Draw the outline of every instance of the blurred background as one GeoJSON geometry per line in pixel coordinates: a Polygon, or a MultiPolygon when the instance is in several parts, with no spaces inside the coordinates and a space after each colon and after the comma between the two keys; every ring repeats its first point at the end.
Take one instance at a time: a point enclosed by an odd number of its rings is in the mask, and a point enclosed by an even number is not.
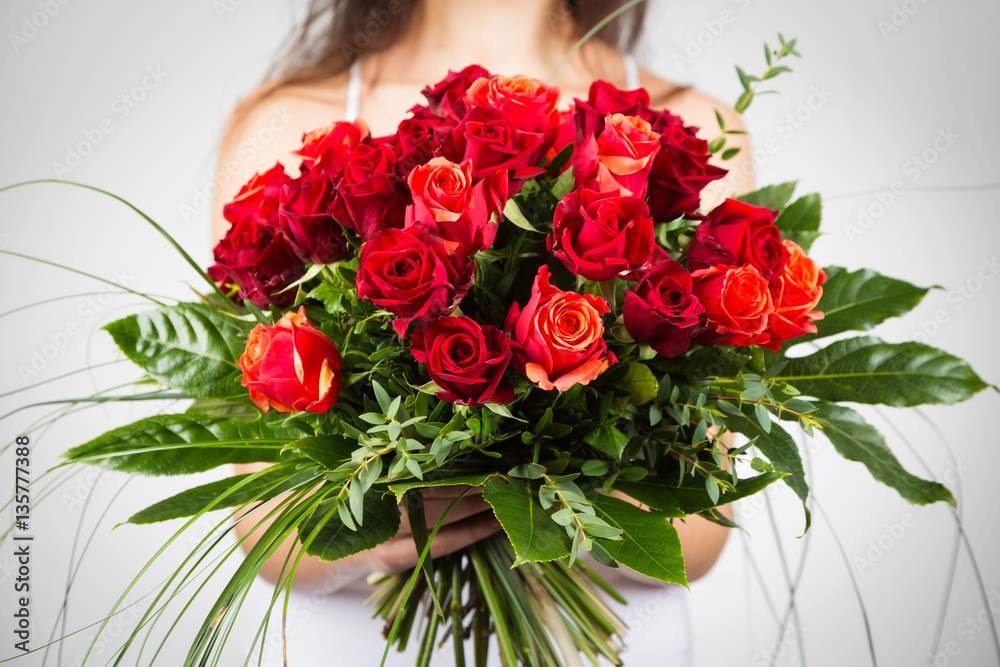
{"type": "MultiPolygon", "coordinates": [[[[1000,382],[996,334],[1000,301],[1000,189],[967,187],[999,182],[999,111],[1000,5],[984,0],[844,0],[835,3],[786,0],[653,0],[637,58],[645,68],[732,104],[740,91],[733,63],[753,72],[763,69],[762,42],[794,36],[804,57],[774,83],[780,94],[757,98],[744,119],[751,136],[759,185],[800,179],[799,191],[824,195],[824,233],[811,252],[821,265],[865,267],[921,285],[938,285],[919,308],[875,331],[888,341],[920,340],[966,358],[987,382],[1000,382]]],[[[1000,665],[994,629],[1000,609],[1000,532],[996,516],[1000,454],[991,420],[1000,407],[1000,396],[987,391],[967,403],[915,412],[865,410],[909,471],[945,482],[956,494],[967,543],[959,543],[955,514],[946,506],[912,507],[856,464],[842,460],[826,442],[802,440],[811,470],[814,526],[804,538],[801,506],[784,485],[741,504],[736,513],[746,532],[734,532],[713,572],[690,588],[698,665],[872,665],[868,634],[880,665],[1000,665]]],[[[35,178],[68,178],[122,195],[157,221],[203,266],[210,264],[210,208],[221,127],[236,102],[255,88],[304,6],[301,0],[175,0],[170,3],[139,3],[122,0],[4,0],[0,6],[0,186],[35,178]]],[[[187,299],[198,278],[159,235],[123,205],[92,192],[54,184],[0,193],[0,248],[92,272],[107,284],[8,255],[0,256],[0,431],[3,443],[56,415],[61,405],[21,406],[95,394],[136,377],[100,327],[144,304],[122,288],[187,299]],[[66,295],[70,297],[8,314],[21,306],[66,295]],[[60,377],[98,363],[91,371],[60,377]]],[[[127,479],[95,470],[56,469],[59,453],[119,424],[177,406],[156,402],[94,406],[34,434],[32,604],[35,647],[48,637],[72,577],[67,620],[56,636],[79,630],[47,664],[80,665],[97,625],[144,564],[181,524],[112,528],[135,511],[194,484],[191,479],[127,479]]],[[[213,523],[205,522],[178,539],[128,596],[135,601],[167,576],[213,523]]],[[[103,664],[137,623],[147,598],[106,625],[87,663],[103,664]]],[[[0,659],[14,655],[9,624],[16,570],[10,540],[0,550],[0,598],[4,606],[0,659]]],[[[197,604],[154,664],[181,664],[185,641],[201,621],[197,604]]],[[[656,632],[658,605],[648,604],[626,617],[636,633],[656,632]]],[[[13,487],[13,456],[0,456],[3,496],[13,487]]],[[[17,664],[43,664],[38,653],[17,664]]]]}

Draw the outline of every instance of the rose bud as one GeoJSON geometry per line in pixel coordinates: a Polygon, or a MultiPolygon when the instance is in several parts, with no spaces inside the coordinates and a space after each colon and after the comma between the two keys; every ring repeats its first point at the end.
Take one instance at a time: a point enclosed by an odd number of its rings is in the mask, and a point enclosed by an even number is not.
{"type": "Polygon", "coordinates": [[[410,111],[414,113],[416,109],[426,109],[430,114],[448,117],[457,120],[463,117],[467,111],[466,94],[473,82],[482,78],[489,79],[493,76],[485,69],[478,65],[471,65],[458,72],[449,71],[446,77],[435,85],[426,87],[422,90],[422,94],[428,101],[427,107],[416,107],[410,111]]]}
{"type": "Polygon", "coordinates": [[[678,122],[663,129],[659,139],[660,150],[655,159],[649,177],[649,206],[655,222],[666,222],[682,216],[695,214],[700,206],[700,194],[710,182],[723,178],[729,172],[725,169],[709,163],[708,142],[694,135],[695,128],[684,127],[678,122]]]}
{"type": "Polygon", "coordinates": [[[692,276],[682,265],[669,259],[656,264],[645,273],[635,288],[624,292],[623,318],[625,327],[635,341],[649,345],[659,354],[666,357],[676,357],[688,349],[692,337],[705,319],[705,308],[692,292],[692,276]]]}
{"type": "Polygon", "coordinates": [[[237,363],[243,374],[242,386],[248,388],[251,400],[265,413],[272,407],[282,413],[307,411],[318,413],[327,412],[337,401],[341,383],[341,355],[331,339],[310,325],[303,307],[297,312],[287,312],[273,327],[259,324],[249,334],[245,350],[237,363]]]}
{"type": "Polygon", "coordinates": [[[770,322],[770,331],[772,335],[771,348],[776,351],[784,341],[804,335],[817,333],[817,328],[813,321],[823,319],[824,313],[813,310],[818,304],[822,296],[823,290],[821,286],[826,280],[826,273],[792,241],[786,240],[782,242],[789,252],[789,258],[782,275],[771,283],[771,289],[776,311],[770,322]]]}
{"type": "Polygon", "coordinates": [[[482,326],[466,316],[437,318],[413,332],[411,352],[417,361],[426,365],[428,375],[443,390],[436,394],[437,398],[453,403],[474,407],[489,403],[508,404],[513,398],[513,385],[499,385],[512,356],[510,343],[506,336],[493,326],[482,326]]]}
{"type": "Polygon", "coordinates": [[[614,114],[606,117],[601,135],[589,137],[581,146],[580,153],[574,167],[574,181],[599,190],[612,190],[621,189],[623,193],[644,198],[647,192],[649,171],[660,148],[658,134],[654,132],[648,122],[639,117],[614,114]]]}
{"type": "Polygon", "coordinates": [[[355,148],[370,138],[369,128],[361,118],[352,122],[338,121],[330,125],[304,134],[302,148],[292,153],[302,158],[300,172],[325,173],[334,184],[339,180],[341,171],[355,148]]]}
{"type": "Polygon", "coordinates": [[[277,225],[296,254],[304,262],[315,264],[329,264],[347,256],[347,248],[341,227],[328,212],[334,192],[332,185],[326,175],[307,173],[290,181],[282,188],[277,218],[277,225]]]}
{"type": "Polygon", "coordinates": [[[283,291],[306,272],[302,261],[297,257],[284,237],[275,229],[258,222],[252,217],[247,217],[232,225],[227,235],[214,248],[215,264],[208,269],[208,276],[225,289],[228,284],[239,288],[237,299],[249,301],[263,310],[272,306],[285,307],[294,301],[295,290],[283,291]]]}
{"type": "Polygon", "coordinates": [[[245,217],[253,217],[258,223],[271,225],[275,224],[281,189],[290,179],[279,162],[265,173],[257,173],[243,186],[234,200],[224,206],[223,212],[225,219],[234,224],[245,217]]]}
{"type": "Polygon", "coordinates": [[[689,245],[687,267],[692,270],[707,268],[718,264],[739,265],[750,264],[757,268],[762,276],[768,280],[780,275],[788,258],[788,251],[782,243],[779,230],[774,224],[775,213],[768,208],[755,206],[737,200],[727,199],[709,214],[707,221],[697,227],[695,237],[689,245]]]}
{"type": "Polygon", "coordinates": [[[506,202],[508,180],[505,171],[498,172],[486,179],[476,182],[472,175],[472,163],[468,160],[456,164],[438,156],[410,172],[408,182],[413,199],[413,206],[407,209],[405,228],[422,227],[432,232],[443,241],[450,252],[462,252],[468,256],[492,246],[498,225],[490,220],[494,213],[499,216],[506,202]]]}
{"type": "Polygon", "coordinates": [[[561,291],[549,285],[549,270],[544,264],[538,271],[529,301],[523,310],[514,302],[505,322],[505,329],[512,334],[513,362],[516,370],[542,389],[565,391],[578,384],[585,385],[602,374],[611,364],[618,363],[615,355],[609,351],[603,338],[604,328],[602,316],[610,311],[605,301],[599,297],[561,291]]]}
{"type": "Polygon", "coordinates": [[[342,170],[342,176],[337,185],[337,196],[331,208],[331,212],[338,222],[357,233],[366,242],[383,229],[403,227],[406,207],[409,202],[404,184],[395,172],[395,153],[389,145],[377,144],[361,144],[353,152],[342,170]]]}
{"type": "Polygon", "coordinates": [[[569,192],[557,206],[554,216],[553,233],[547,239],[548,250],[561,260],[568,270],[589,280],[604,281],[650,265],[654,244],[653,224],[648,208],[641,198],[620,195],[618,191],[598,192],[585,188],[569,192]]]}
{"type": "Polygon", "coordinates": [[[695,341],[705,345],[730,345],[735,346],[768,345],[771,334],[765,333],[775,309],[768,282],[753,265],[737,266],[717,265],[710,268],[693,271],[692,293],[705,307],[707,327],[695,336],[695,341]]]}
{"type": "Polygon", "coordinates": [[[426,320],[450,314],[459,304],[471,286],[474,278],[474,262],[462,254],[449,254],[443,243],[418,229],[387,229],[379,233],[360,250],[360,264],[356,279],[358,298],[368,301],[397,317],[392,324],[398,335],[404,339],[409,324],[415,320],[426,320]]]}

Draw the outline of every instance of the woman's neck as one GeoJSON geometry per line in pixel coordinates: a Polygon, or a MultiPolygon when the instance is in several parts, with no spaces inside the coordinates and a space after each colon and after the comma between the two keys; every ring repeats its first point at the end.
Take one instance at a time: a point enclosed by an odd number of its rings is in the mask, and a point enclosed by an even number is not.
{"type": "MultiPolygon", "coordinates": [[[[420,0],[411,27],[399,42],[378,58],[379,77],[393,82],[422,84],[442,77],[450,69],[457,70],[474,62],[495,73],[520,74],[546,79],[575,43],[572,18],[566,11],[561,0],[420,0]]],[[[595,42],[589,43],[564,65],[552,82],[573,87],[575,83],[593,80],[596,75],[617,78],[621,70],[620,60],[596,55],[598,51],[606,56],[614,50],[595,42]]]]}

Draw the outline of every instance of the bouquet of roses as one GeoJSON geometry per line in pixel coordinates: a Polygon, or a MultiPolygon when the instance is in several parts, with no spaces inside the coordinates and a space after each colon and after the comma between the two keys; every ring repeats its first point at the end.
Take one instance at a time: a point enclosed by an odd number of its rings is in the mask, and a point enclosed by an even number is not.
{"type": "MultiPolygon", "coordinates": [[[[560,112],[558,89],[524,76],[506,77],[472,65],[423,90],[426,100],[390,136],[372,137],[363,121],[340,122],[304,135],[298,175],[290,176],[281,164],[251,179],[224,211],[231,225],[208,272],[213,291],[201,300],[134,314],[105,327],[121,349],[154,382],[195,400],[187,412],[138,420],[67,452],[67,459],[143,475],[190,474],[233,463],[269,462],[267,469],[198,486],[138,512],[128,520],[140,524],[231,510],[218,526],[223,533],[237,513],[256,530],[257,541],[211,608],[184,664],[202,664],[220,649],[253,577],[288,537],[296,534],[302,546],[286,558],[275,601],[305,555],[333,561],[375,546],[396,535],[405,510],[421,560],[412,571],[376,580],[374,611],[386,620],[387,645],[405,647],[414,627],[421,628],[419,664],[426,664],[435,645],[451,638],[458,664],[465,664],[465,640],[471,637],[475,664],[484,665],[492,634],[504,664],[567,665],[602,656],[617,665],[625,628],[597,591],[618,595],[578,558],[581,550],[603,565],[622,565],[664,582],[687,585],[675,522],[695,514],[731,526],[717,508],[782,480],[805,502],[808,490],[797,448],[786,428],[821,429],[836,449],[913,503],[955,502],[946,487],[907,474],[874,428],[846,403],[904,406],[962,401],[987,386],[962,360],[925,345],[846,336],[793,358],[785,355],[790,345],[872,327],[915,306],[928,290],[866,270],[820,269],[807,254],[818,233],[821,209],[817,194],[793,199],[794,183],[772,186],[701,212],[701,190],[727,172],[709,161],[715,152],[732,158],[721,115],[719,139],[706,143],[676,115],[649,107],[649,94],[595,81],[587,98],[560,112]],[[424,519],[421,493],[441,485],[481,487],[504,532],[446,557],[427,557],[437,529],[424,519]],[[734,449],[726,434],[745,434],[746,442],[734,449]]],[[[777,63],[796,51],[784,38],[760,77],[739,72],[744,90],[735,109],[745,111],[760,83],[788,69],[777,63]]],[[[185,585],[219,537],[206,536],[160,593],[185,585]]]]}

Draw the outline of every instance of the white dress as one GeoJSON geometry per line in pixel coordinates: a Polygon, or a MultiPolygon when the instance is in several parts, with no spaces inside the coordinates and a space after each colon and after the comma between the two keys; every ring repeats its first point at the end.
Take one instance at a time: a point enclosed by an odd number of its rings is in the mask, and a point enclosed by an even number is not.
{"type": "MultiPolygon", "coordinates": [[[[328,592],[321,587],[311,592],[294,590],[290,597],[287,615],[286,646],[289,667],[313,667],[323,665],[342,667],[376,667],[380,663],[385,644],[381,634],[383,621],[372,618],[371,608],[365,602],[372,590],[362,575],[338,588],[331,582],[328,592]]],[[[628,600],[627,606],[609,600],[613,609],[630,628],[625,640],[626,649],[622,656],[626,667],[690,667],[694,664],[688,593],[684,588],[672,585],[651,585],[640,582],[590,561],[606,580],[628,600]]],[[[242,611],[243,647],[239,664],[248,652],[274,591],[272,584],[258,578],[242,611]]],[[[262,667],[283,666],[281,636],[282,592],[274,607],[264,644],[262,667]]],[[[346,118],[352,121],[358,114],[362,88],[360,62],[358,58],[352,65],[347,93],[346,118]]],[[[413,667],[420,639],[414,630],[408,649],[402,654],[391,649],[386,664],[396,667],[413,667]]],[[[640,87],[638,67],[633,57],[627,53],[624,58],[628,90],[640,87]]],[[[454,666],[453,652],[450,642],[435,652],[430,664],[435,667],[454,666]]],[[[500,666],[495,639],[491,637],[490,667],[500,666]]],[[[249,665],[258,665],[259,640],[249,665]]],[[[467,644],[467,659],[471,660],[471,645],[467,644]]]]}

